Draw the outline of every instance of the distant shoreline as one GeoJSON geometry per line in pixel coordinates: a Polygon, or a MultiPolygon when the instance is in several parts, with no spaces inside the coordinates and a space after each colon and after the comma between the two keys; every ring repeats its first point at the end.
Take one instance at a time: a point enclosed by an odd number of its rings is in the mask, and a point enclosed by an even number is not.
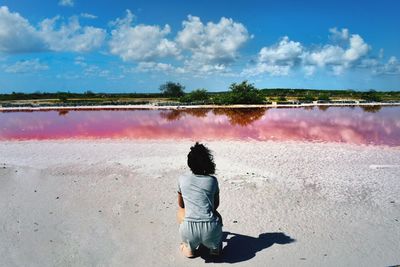
{"type": "Polygon", "coordinates": [[[0,107],[0,111],[39,111],[62,110],[115,110],[120,109],[122,110],[131,109],[166,110],[193,109],[206,108],[278,108],[283,107],[296,108],[307,107],[320,106],[335,107],[358,106],[400,106],[400,102],[395,103],[376,102],[372,103],[312,103],[290,104],[262,104],[250,105],[246,104],[224,105],[170,105],[172,106],[164,105],[156,105],[152,104],[138,105],[107,105],[87,106],[83,105],[77,106],[51,106],[29,107],[0,107]]]}

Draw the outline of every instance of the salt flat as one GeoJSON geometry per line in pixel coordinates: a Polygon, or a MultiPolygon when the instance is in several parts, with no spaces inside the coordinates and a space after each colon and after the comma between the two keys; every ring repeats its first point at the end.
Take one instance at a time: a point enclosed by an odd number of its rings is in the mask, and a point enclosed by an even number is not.
{"type": "MultiPolygon", "coordinates": [[[[180,255],[178,247],[180,241],[175,217],[177,177],[188,170],[186,166],[186,155],[193,142],[185,141],[79,140],[60,141],[46,141],[0,142],[0,266],[201,266],[210,259],[187,259],[180,255]]],[[[263,266],[384,266],[400,264],[400,148],[293,142],[211,141],[206,143],[214,152],[221,192],[220,212],[224,218],[224,230],[228,238],[224,242],[224,256],[214,265],[263,266]]]]}

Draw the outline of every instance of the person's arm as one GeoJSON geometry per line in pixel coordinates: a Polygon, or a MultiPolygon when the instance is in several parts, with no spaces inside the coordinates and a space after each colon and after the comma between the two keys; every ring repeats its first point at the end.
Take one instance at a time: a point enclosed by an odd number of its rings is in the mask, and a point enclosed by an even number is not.
{"type": "Polygon", "coordinates": [[[179,224],[184,220],[185,214],[184,203],[183,198],[181,192],[178,192],[178,205],[177,220],[179,224]]]}
{"type": "Polygon", "coordinates": [[[219,196],[219,192],[217,192],[214,197],[214,210],[218,210],[217,209],[219,206],[220,201],[219,196]]]}
{"type": "Polygon", "coordinates": [[[184,202],[181,192],[178,192],[178,203],[179,207],[183,209],[185,208],[184,203],[184,202]]]}
{"type": "Polygon", "coordinates": [[[211,176],[214,178],[215,186],[214,203],[214,210],[217,210],[218,206],[219,208],[220,200],[219,195],[220,191],[218,181],[216,177],[215,176],[211,176]]]}

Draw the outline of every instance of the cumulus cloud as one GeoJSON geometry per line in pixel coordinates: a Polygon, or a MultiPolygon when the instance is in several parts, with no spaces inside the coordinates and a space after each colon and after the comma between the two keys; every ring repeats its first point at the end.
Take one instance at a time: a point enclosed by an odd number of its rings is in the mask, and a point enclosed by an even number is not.
{"type": "Polygon", "coordinates": [[[338,65],[342,63],[344,53],[345,53],[344,49],[338,46],[328,45],[326,45],[321,49],[313,51],[306,52],[305,57],[305,61],[310,65],[318,66],[319,67],[323,67],[326,65],[338,65]]]}
{"type": "Polygon", "coordinates": [[[61,0],[57,3],[61,6],[73,7],[74,5],[74,1],[72,0],[61,0]]]}
{"type": "Polygon", "coordinates": [[[331,34],[330,38],[335,41],[342,40],[347,40],[349,37],[349,30],[346,28],[342,28],[344,29],[339,30],[335,27],[330,29],[329,30],[329,31],[331,34]]]}
{"type": "Polygon", "coordinates": [[[281,76],[288,75],[293,67],[302,67],[306,76],[311,76],[319,69],[323,69],[327,68],[335,75],[341,75],[349,68],[360,65],[367,57],[370,47],[359,34],[350,34],[349,29],[341,29],[333,28],[329,30],[331,34],[330,38],[334,43],[325,45],[319,48],[306,48],[299,42],[292,41],[286,36],[277,44],[267,47],[263,47],[260,51],[255,65],[247,68],[243,71],[243,75],[250,76],[259,75],[265,73],[269,73],[270,75],[281,76]]]}
{"type": "MultiPolygon", "coordinates": [[[[229,18],[222,17],[218,22],[202,22],[199,17],[189,15],[182,23],[182,28],[172,37],[170,26],[134,24],[134,15],[127,9],[126,16],[110,21],[108,33],[104,28],[81,25],[79,18],[96,19],[95,15],[85,13],[67,18],[58,16],[45,19],[34,26],[25,18],[17,12],[11,12],[5,5],[0,10],[0,54],[30,53],[46,51],[83,53],[101,48],[107,39],[110,54],[120,57],[123,61],[138,63],[133,71],[146,72],[151,71],[202,76],[214,74],[223,75],[233,75],[232,68],[236,69],[235,63],[240,62],[240,50],[252,37],[244,25],[229,18]]],[[[371,56],[371,48],[360,35],[351,33],[349,29],[330,28],[329,33],[329,43],[308,47],[285,36],[275,44],[262,47],[249,65],[240,73],[244,76],[254,76],[266,74],[273,76],[289,76],[294,69],[299,70],[306,76],[311,76],[320,71],[327,71],[335,75],[341,75],[351,68],[362,68],[376,75],[400,75],[400,63],[396,57],[389,57],[385,63],[383,49],[371,56]]],[[[108,75],[86,63],[83,57],[77,57],[73,63],[87,69],[85,74],[108,75]]],[[[17,62],[14,68],[18,69],[18,65],[27,66],[39,70],[46,66],[35,60],[28,62],[17,62]]],[[[59,5],[73,6],[74,0],[61,0],[59,5]]],[[[13,72],[13,67],[9,66],[9,72],[13,72]]]]}
{"type": "Polygon", "coordinates": [[[35,59],[31,60],[27,60],[19,61],[13,64],[6,66],[3,67],[4,71],[8,73],[18,73],[16,74],[25,73],[32,73],[42,71],[49,69],[48,65],[44,64],[39,61],[39,59],[35,59]]]}
{"type": "Polygon", "coordinates": [[[89,26],[81,26],[77,17],[72,17],[65,23],[59,16],[49,19],[45,19],[40,23],[38,28],[33,27],[27,20],[17,13],[10,12],[8,8],[4,6],[0,8],[0,52],[12,54],[13,53],[25,53],[45,51],[62,51],[85,52],[95,49],[101,46],[106,36],[106,31],[102,29],[89,26]]]}
{"type": "Polygon", "coordinates": [[[42,39],[35,28],[29,24],[29,22],[18,13],[13,13],[9,11],[8,7],[2,6],[0,9],[0,52],[7,53],[15,53],[32,52],[36,52],[46,50],[46,46],[42,39]]]}
{"type": "Polygon", "coordinates": [[[366,44],[361,36],[357,34],[353,34],[349,39],[348,46],[347,48],[343,48],[337,45],[326,45],[321,49],[314,51],[309,52],[305,55],[305,59],[309,65],[315,65],[321,67],[328,65],[334,65],[338,66],[348,67],[352,64],[360,59],[367,54],[370,48],[368,44],[366,44]]]}
{"type": "Polygon", "coordinates": [[[104,42],[106,35],[106,31],[102,29],[89,26],[82,27],[79,22],[78,18],[74,16],[69,19],[67,23],[62,23],[58,28],[56,23],[60,21],[60,17],[58,16],[51,19],[46,19],[41,22],[39,34],[48,46],[50,50],[57,51],[87,52],[96,48],[99,48],[104,42]]]}
{"type": "Polygon", "coordinates": [[[301,61],[301,57],[303,53],[303,46],[298,42],[291,41],[288,36],[284,36],[279,43],[269,47],[263,47],[260,51],[258,56],[257,63],[255,66],[244,70],[243,74],[247,76],[253,76],[258,75],[264,73],[268,73],[273,76],[284,76],[288,75],[292,67],[296,65],[301,61]]]}
{"type": "Polygon", "coordinates": [[[111,23],[112,29],[109,44],[111,53],[119,56],[125,61],[130,61],[139,62],[136,71],[157,71],[181,73],[191,73],[197,75],[203,75],[214,73],[226,73],[230,70],[229,65],[237,60],[239,54],[239,50],[250,37],[245,27],[240,23],[235,22],[231,19],[225,18],[221,18],[218,23],[209,22],[205,24],[197,17],[189,15],[187,19],[182,22],[182,29],[179,31],[174,39],[168,39],[171,30],[168,24],[163,27],[139,24],[140,25],[133,25],[134,16],[128,9],[126,17],[117,19],[111,23]],[[180,66],[174,66],[170,64],[157,62],[161,59],[167,57],[171,57],[176,61],[181,62],[180,66]]]}
{"type": "Polygon", "coordinates": [[[191,61],[194,61],[209,65],[226,65],[235,61],[238,56],[238,51],[250,37],[247,30],[243,24],[235,22],[231,19],[222,17],[218,23],[208,22],[207,24],[203,24],[199,17],[189,15],[187,20],[182,23],[183,29],[177,33],[176,41],[180,46],[181,48],[191,52],[191,61]]]}
{"type": "Polygon", "coordinates": [[[175,42],[169,40],[165,37],[171,32],[170,25],[165,25],[162,29],[158,26],[146,25],[141,24],[134,26],[132,24],[134,16],[128,9],[127,14],[125,18],[121,19],[118,19],[111,23],[114,28],[111,32],[111,39],[109,42],[110,51],[112,54],[120,56],[125,61],[151,61],[157,58],[171,56],[178,56],[180,52],[175,42]]]}
{"type": "Polygon", "coordinates": [[[289,40],[289,37],[285,36],[278,44],[272,47],[264,47],[260,50],[259,55],[259,62],[265,62],[270,63],[273,65],[286,65],[293,66],[296,62],[300,60],[300,57],[303,52],[303,48],[300,43],[289,40]]]}
{"type": "Polygon", "coordinates": [[[371,66],[374,74],[383,75],[400,75],[400,63],[398,59],[396,57],[392,56],[393,57],[390,57],[386,63],[381,64],[377,62],[371,66]]]}

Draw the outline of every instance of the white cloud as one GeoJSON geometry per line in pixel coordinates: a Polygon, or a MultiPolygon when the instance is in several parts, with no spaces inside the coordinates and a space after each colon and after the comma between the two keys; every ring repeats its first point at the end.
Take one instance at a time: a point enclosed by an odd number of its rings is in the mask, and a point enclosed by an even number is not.
{"type": "Polygon", "coordinates": [[[315,71],[316,71],[316,67],[312,65],[305,65],[307,66],[303,66],[303,70],[306,76],[310,76],[314,75],[315,71]]]}
{"type": "MultiPolygon", "coordinates": [[[[146,72],[152,71],[173,74],[190,74],[195,76],[220,75],[232,75],[233,64],[240,59],[240,50],[251,37],[244,25],[224,16],[217,22],[202,22],[199,17],[189,15],[182,23],[182,27],[175,36],[171,36],[171,27],[167,24],[163,26],[157,25],[133,24],[134,16],[128,9],[126,16],[110,22],[110,31],[100,28],[80,24],[79,18],[93,19],[98,17],[88,13],[82,13],[78,16],[63,18],[59,16],[45,19],[35,26],[17,12],[11,12],[5,5],[0,10],[0,53],[6,54],[29,53],[45,51],[66,52],[88,52],[102,47],[107,37],[110,54],[119,56],[123,61],[139,63],[133,71],[146,72]],[[158,61],[168,61],[163,63],[158,61]]],[[[377,51],[375,55],[371,55],[371,48],[359,34],[353,34],[346,28],[330,28],[329,42],[318,46],[306,47],[300,42],[291,40],[286,35],[275,44],[261,47],[253,63],[240,73],[245,76],[268,74],[272,76],[289,76],[294,68],[301,69],[305,76],[311,76],[321,70],[336,75],[341,75],[351,68],[362,68],[378,75],[400,75],[400,63],[396,57],[391,57],[385,63],[383,49],[377,51]]],[[[73,63],[80,66],[86,75],[111,76],[101,69],[87,63],[83,57],[76,57],[73,63]]],[[[18,62],[13,65],[3,67],[10,72],[17,71],[25,66],[37,71],[42,70],[48,66],[36,60],[18,62]]],[[[74,0],[59,1],[61,5],[73,6],[74,0]]]]}
{"type": "Polygon", "coordinates": [[[372,69],[374,74],[393,75],[400,75],[400,63],[398,59],[392,55],[386,63],[382,64],[375,64],[372,69]]]}
{"type": "Polygon", "coordinates": [[[255,66],[245,69],[242,74],[246,76],[254,76],[259,75],[263,73],[268,73],[273,76],[285,76],[289,74],[292,67],[296,65],[301,61],[301,57],[303,53],[303,47],[301,43],[292,41],[286,36],[281,39],[279,43],[269,47],[263,47],[260,51],[258,56],[257,63],[255,66]]]}
{"type": "Polygon", "coordinates": [[[73,16],[65,24],[58,15],[51,19],[44,19],[39,25],[38,29],[34,27],[24,18],[20,14],[10,12],[7,7],[0,7],[0,52],[7,53],[26,53],[44,51],[61,51],[86,52],[100,47],[103,43],[106,36],[106,31],[102,29],[89,26],[81,26],[77,17],[73,16]]]}
{"type": "Polygon", "coordinates": [[[332,70],[333,74],[339,76],[343,74],[345,70],[345,67],[342,65],[334,65],[336,66],[332,66],[332,70]]]}
{"type": "Polygon", "coordinates": [[[296,62],[300,60],[300,56],[303,54],[303,49],[302,44],[298,42],[290,41],[288,37],[284,36],[277,46],[275,45],[271,47],[264,47],[260,50],[259,55],[259,62],[269,63],[273,65],[284,65],[293,66],[296,62]]]}
{"type": "Polygon", "coordinates": [[[349,30],[346,28],[342,28],[344,29],[339,30],[335,27],[330,29],[329,30],[329,31],[331,34],[330,38],[335,41],[342,40],[347,40],[349,37],[349,30]]]}
{"type": "Polygon", "coordinates": [[[320,67],[324,67],[326,65],[337,65],[341,64],[343,56],[344,52],[345,53],[344,49],[338,46],[330,45],[325,45],[322,49],[314,51],[305,52],[304,56],[305,60],[308,64],[313,65],[320,67]]]}
{"type": "Polygon", "coordinates": [[[111,40],[109,41],[110,51],[112,54],[120,56],[125,61],[151,61],[157,58],[172,56],[178,56],[180,52],[175,43],[165,38],[171,31],[169,25],[165,25],[163,29],[158,26],[144,25],[143,24],[132,26],[132,22],[134,17],[132,13],[128,10],[125,18],[116,20],[111,24],[115,27],[111,32],[111,40]]]}
{"type": "Polygon", "coordinates": [[[345,61],[350,63],[356,61],[367,54],[370,48],[368,44],[366,44],[361,36],[357,34],[353,34],[350,38],[350,46],[345,52],[343,56],[343,58],[345,61]]]}
{"type": "Polygon", "coordinates": [[[5,66],[3,67],[5,72],[10,73],[32,73],[42,71],[49,69],[48,65],[44,64],[39,61],[39,59],[34,59],[32,60],[27,60],[19,61],[11,65],[5,66]]]}
{"type": "Polygon", "coordinates": [[[83,56],[79,56],[74,59],[74,64],[75,64],[81,67],[77,72],[74,71],[70,72],[66,72],[55,76],[60,79],[76,80],[81,79],[85,79],[89,77],[92,78],[98,78],[110,80],[117,80],[125,78],[125,75],[113,71],[109,69],[106,69],[96,65],[92,64],[88,64],[83,56]]]}
{"type": "Polygon", "coordinates": [[[282,76],[288,75],[293,67],[301,66],[306,76],[311,76],[319,69],[327,69],[335,75],[341,75],[349,68],[357,66],[361,64],[372,64],[366,60],[371,47],[366,43],[360,35],[356,34],[350,34],[348,29],[337,30],[337,27],[330,30],[331,35],[330,39],[337,43],[335,44],[327,44],[319,48],[306,48],[299,42],[290,41],[286,35],[278,44],[267,47],[263,47],[260,51],[255,65],[247,68],[242,72],[243,75],[252,76],[259,75],[265,73],[282,76]]]}
{"type": "Polygon", "coordinates": [[[9,11],[8,7],[2,6],[0,9],[0,52],[7,53],[14,53],[35,52],[42,51],[47,49],[46,45],[38,34],[35,28],[30,25],[29,22],[18,13],[13,13],[9,11]]]}
{"type": "Polygon", "coordinates": [[[77,56],[76,58],[75,56],[74,63],[76,65],[78,65],[82,67],[86,67],[88,65],[85,61],[85,58],[81,56],[77,56]]]}
{"type": "Polygon", "coordinates": [[[152,72],[156,71],[157,72],[172,73],[181,72],[181,74],[184,70],[181,68],[177,68],[170,64],[157,62],[139,62],[139,63],[135,69],[135,71],[140,72],[152,72]]]}
{"type": "Polygon", "coordinates": [[[65,6],[72,7],[74,6],[74,1],[72,0],[60,0],[58,4],[61,6],[65,6]]]}
{"type": "Polygon", "coordinates": [[[125,61],[140,61],[135,71],[159,71],[178,74],[186,73],[190,73],[194,75],[207,75],[215,73],[224,74],[224,75],[230,71],[229,65],[238,59],[238,49],[250,38],[246,29],[242,24],[234,22],[232,19],[223,18],[217,23],[208,22],[207,24],[203,24],[199,18],[189,15],[187,20],[182,23],[182,30],[178,32],[175,39],[173,40],[167,38],[171,31],[170,27],[166,24],[163,29],[158,26],[142,25],[144,24],[132,25],[134,15],[128,10],[125,18],[119,18],[110,23],[113,28],[109,44],[111,53],[119,56],[125,61]],[[180,63],[178,67],[171,64],[156,62],[160,59],[165,57],[171,57],[180,63]]]}
{"type": "Polygon", "coordinates": [[[176,41],[180,46],[181,48],[191,52],[191,61],[194,61],[210,65],[225,65],[234,62],[238,56],[238,51],[250,37],[247,30],[243,24],[235,22],[231,19],[222,17],[218,23],[209,22],[205,24],[202,23],[199,17],[189,15],[187,20],[182,22],[183,29],[177,34],[176,41]]]}
{"type": "Polygon", "coordinates": [[[347,47],[344,48],[338,45],[326,45],[321,49],[313,51],[306,52],[304,56],[306,62],[310,65],[314,65],[322,67],[329,65],[334,66],[341,66],[344,68],[350,67],[356,62],[366,55],[370,49],[369,45],[365,43],[363,39],[360,35],[356,34],[352,34],[348,39],[347,37],[348,42],[347,47]]]}
{"type": "Polygon", "coordinates": [[[244,69],[241,74],[242,75],[247,77],[248,76],[255,76],[260,75],[266,73],[270,74],[272,76],[287,76],[290,72],[291,66],[287,65],[276,65],[265,63],[258,63],[254,66],[249,68],[244,69]]]}
{"type": "Polygon", "coordinates": [[[88,13],[81,13],[80,16],[84,18],[91,19],[96,19],[97,17],[98,16],[88,13]]]}
{"type": "Polygon", "coordinates": [[[46,19],[41,22],[39,34],[48,45],[50,50],[57,51],[87,52],[100,47],[104,42],[106,35],[106,31],[102,29],[89,26],[82,27],[79,22],[78,18],[74,16],[69,19],[68,23],[61,23],[61,26],[57,28],[57,23],[61,18],[58,16],[51,19],[46,19]]]}

